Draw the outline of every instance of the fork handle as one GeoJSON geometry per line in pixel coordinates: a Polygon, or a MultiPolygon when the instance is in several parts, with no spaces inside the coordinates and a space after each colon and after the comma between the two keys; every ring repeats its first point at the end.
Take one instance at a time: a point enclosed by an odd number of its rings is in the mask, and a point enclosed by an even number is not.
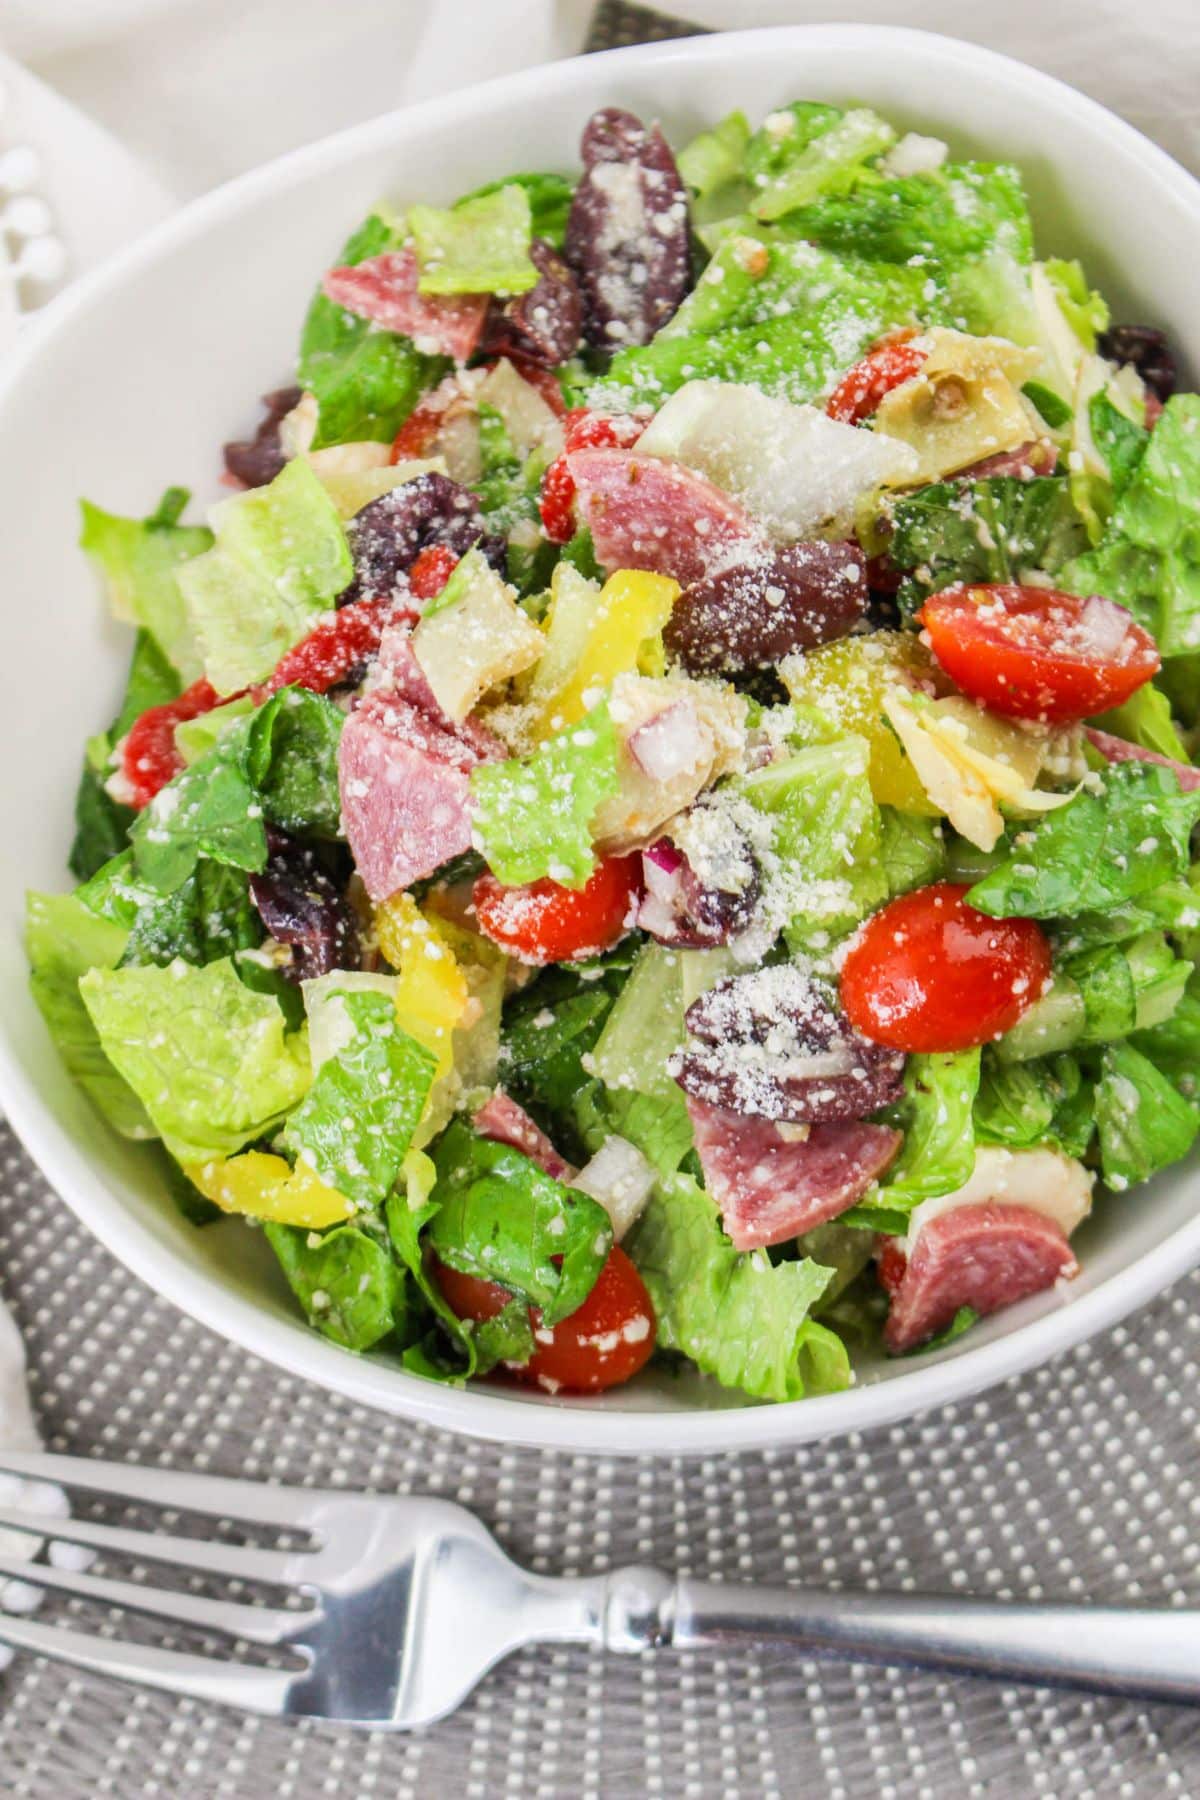
{"type": "Polygon", "coordinates": [[[634,1567],[610,1574],[605,1585],[603,1641],[610,1650],[636,1652],[661,1646],[708,1647],[758,1642],[853,1659],[893,1663],[1200,1705],[1200,1609],[1023,1603],[952,1596],[854,1593],[803,1588],[775,1588],[670,1578],[655,1569],[634,1567]]]}

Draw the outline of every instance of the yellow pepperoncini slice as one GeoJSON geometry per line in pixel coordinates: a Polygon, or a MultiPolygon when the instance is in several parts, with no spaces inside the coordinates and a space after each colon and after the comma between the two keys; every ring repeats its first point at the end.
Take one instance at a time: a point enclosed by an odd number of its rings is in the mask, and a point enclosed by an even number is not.
{"type": "Polygon", "coordinates": [[[282,1156],[256,1151],[248,1151],[228,1159],[215,1159],[184,1165],[184,1172],[202,1194],[224,1211],[274,1223],[318,1230],[343,1222],[354,1214],[356,1207],[345,1195],[324,1183],[315,1172],[301,1163],[293,1169],[282,1156]]]}
{"type": "Polygon", "coordinates": [[[564,683],[545,701],[532,734],[540,740],[581,720],[618,674],[640,671],[646,673],[661,672],[661,634],[681,590],[679,584],[666,576],[635,570],[620,570],[611,575],[597,597],[577,661],[564,683]]]}
{"type": "Polygon", "coordinates": [[[467,977],[438,926],[423,914],[411,896],[402,892],[381,903],[375,911],[375,928],[381,950],[397,973],[395,1007],[401,1028],[433,1053],[437,1060],[436,1080],[448,1075],[453,1066],[453,1032],[466,1021],[472,998],[467,977]]]}

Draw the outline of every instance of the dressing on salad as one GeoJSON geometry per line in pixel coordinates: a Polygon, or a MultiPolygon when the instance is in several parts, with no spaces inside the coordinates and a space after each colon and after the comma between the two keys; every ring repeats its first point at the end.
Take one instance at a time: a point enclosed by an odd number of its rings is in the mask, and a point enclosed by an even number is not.
{"type": "Polygon", "coordinates": [[[844,1388],[860,1353],[926,1350],[1077,1272],[1074,1235],[1093,1207],[1154,1204],[1128,1191],[1189,1152],[1200,1126],[1200,865],[1192,860],[1200,776],[1200,396],[1179,393],[1167,339],[1155,327],[1115,323],[1078,262],[1038,259],[1020,173],[1012,164],[958,161],[937,138],[898,134],[872,110],[797,101],[752,126],[736,111],[674,154],[659,128],[608,107],[585,123],[579,171],[501,177],[447,207],[378,208],[325,273],[304,325],[294,385],[269,393],[254,433],[225,447],[227,495],[194,525],[176,488],[143,520],[84,503],[82,543],[135,639],[126,695],[112,727],[89,740],[76,802],[73,893],[29,896],[27,936],[34,995],[66,1062],[110,1127],[146,1145],[196,1226],[233,1213],[263,1232],[311,1326],[352,1351],[381,1350],[430,1379],[511,1378],[556,1394],[626,1382],[656,1353],[763,1400],[844,1388]]]}

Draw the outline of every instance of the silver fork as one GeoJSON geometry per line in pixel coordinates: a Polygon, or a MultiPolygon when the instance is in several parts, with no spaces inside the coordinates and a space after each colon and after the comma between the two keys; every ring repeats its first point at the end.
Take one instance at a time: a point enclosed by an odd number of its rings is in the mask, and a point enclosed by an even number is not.
{"type": "Polygon", "coordinates": [[[0,1526],[137,1560],[286,1591],[293,1604],[270,1605],[168,1590],[148,1583],[0,1558],[0,1573],[102,1605],[130,1610],[232,1640],[231,1655],[192,1653],[0,1613],[0,1641],[105,1676],[273,1717],[309,1716],[366,1726],[410,1730],[453,1712],[491,1668],[516,1649],[542,1642],[581,1644],[618,1652],[765,1642],[813,1652],[1200,1704],[1200,1609],[1010,1603],[949,1596],[831,1592],[797,1587],[769,1588],[672,1578],[649,1566],[566,1580],[530,1572],[513,1563],[471,1512],[446,1501],[288,1488],[113,1462],[0,1451],[0,1470],[130,1501],[306,1536],[304,1548],[254,1547],[71,1518],[48,1522],[45,1514],[0,1509],[0,1526]],[[244,1661],[249,1645],[266,1646],[290,1659],[289,1668],[244,1661]]]}

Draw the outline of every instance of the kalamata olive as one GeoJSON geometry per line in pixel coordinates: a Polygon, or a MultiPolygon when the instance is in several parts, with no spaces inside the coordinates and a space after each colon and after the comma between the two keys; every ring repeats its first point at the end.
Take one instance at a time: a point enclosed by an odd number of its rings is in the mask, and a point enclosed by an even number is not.
{"type": "Polygon", "coordinates": [[[611,351],[647,343],[675,312],[691,286],[687,193],[671,151],[657,125],[647,128],[632,113],[607,107],[593,114],[584,131],[580,150],[585,169],[572,202],[565,237],[565,256],[576,276],[582,296],[584,337],[594,346],[611,351]]]}
{"type": "Polygon", "coordinates": [[[868,598],[866,563],[859,546],[849,543],[802,542],[756,552],[687,586],[676,602],[663,636],[666,648],[690,674],[728,676],[775,667],[783,657],[847,635],[864,613],[868,598]]]}
{"type": "Polygon", "coordinates": [[[1176,390],[1177,369],[1166,334],[1159,329],[1141,325],[1125,324],[1112,327],[1099,335],[1097,342],[1101,354],[1114,363],[1133,366],[1149,390],[1165,403],[1176,390]]]}
{"type": "Polygon", "coordinates": [[[283,469],[285,459],[280,441],[279,426],[284,417],[293,410],[302,397],[302,389],[295,386],[273,391],[261,397],[265,412],[252,438],[225,443],[223,452],[227,474],[248,488],[266,485],[283,469]]]}
{"type": "Polygon", "coordinates": [[[761,879],[746,847],[750,875],[736,891],[704,884],[685,856],[665,838],[643,851],[644,892],[636,924],[662,944],[675,948],[710,948],[727,944],[750,924],[761,890],[761,879]]]}
{"type": "Polygon", "coordinates": [[[503,572],[507,561],[504,536],[487,533],[479,500],[472,492],[439,472],[427,472],[372,501],[349,522],[347,532],[356,570],[356,581],[342,600],[360,595],[383,596],[394,592],[398,578],[408,570],[420,552],[432,544],[444,545],[459,556],[476,545],[492,565],[503,572]]]}
{"type": "Polygon", "coordinates": [[[276,941],[292,946],[294,957],[283,973],[294,982],[315,978],[336,969],[359,969],[362,958],[361,943],[353,910],[312,849],[272,827],[268,832],[269,854],[264,871],[250,876],[250,895],[267,931],[276,941]]]}
{"type": "Polygon", "coordinates": [[[568,359],[578,347],[582,326],[582,299],[572,270],[554,246],[543,239],[534,239],[529,252],[541,278],[533,289],[504,301],[494,296],[485,320],[480,348],[485,354],[515,357],[551,369],[568,359]]]}
{"type": "Polygon", "coordinates": [[[795,1123],[827,1123],[864,1118],[900,1096],[905,1057],[862,1039],[798,964],[781,963],[726,979],[693,1003],[685,1017],[694,1044],[671,1059],[670,1070],[677,1082],[694,1098],[744,1114],[795,1123]]]}

